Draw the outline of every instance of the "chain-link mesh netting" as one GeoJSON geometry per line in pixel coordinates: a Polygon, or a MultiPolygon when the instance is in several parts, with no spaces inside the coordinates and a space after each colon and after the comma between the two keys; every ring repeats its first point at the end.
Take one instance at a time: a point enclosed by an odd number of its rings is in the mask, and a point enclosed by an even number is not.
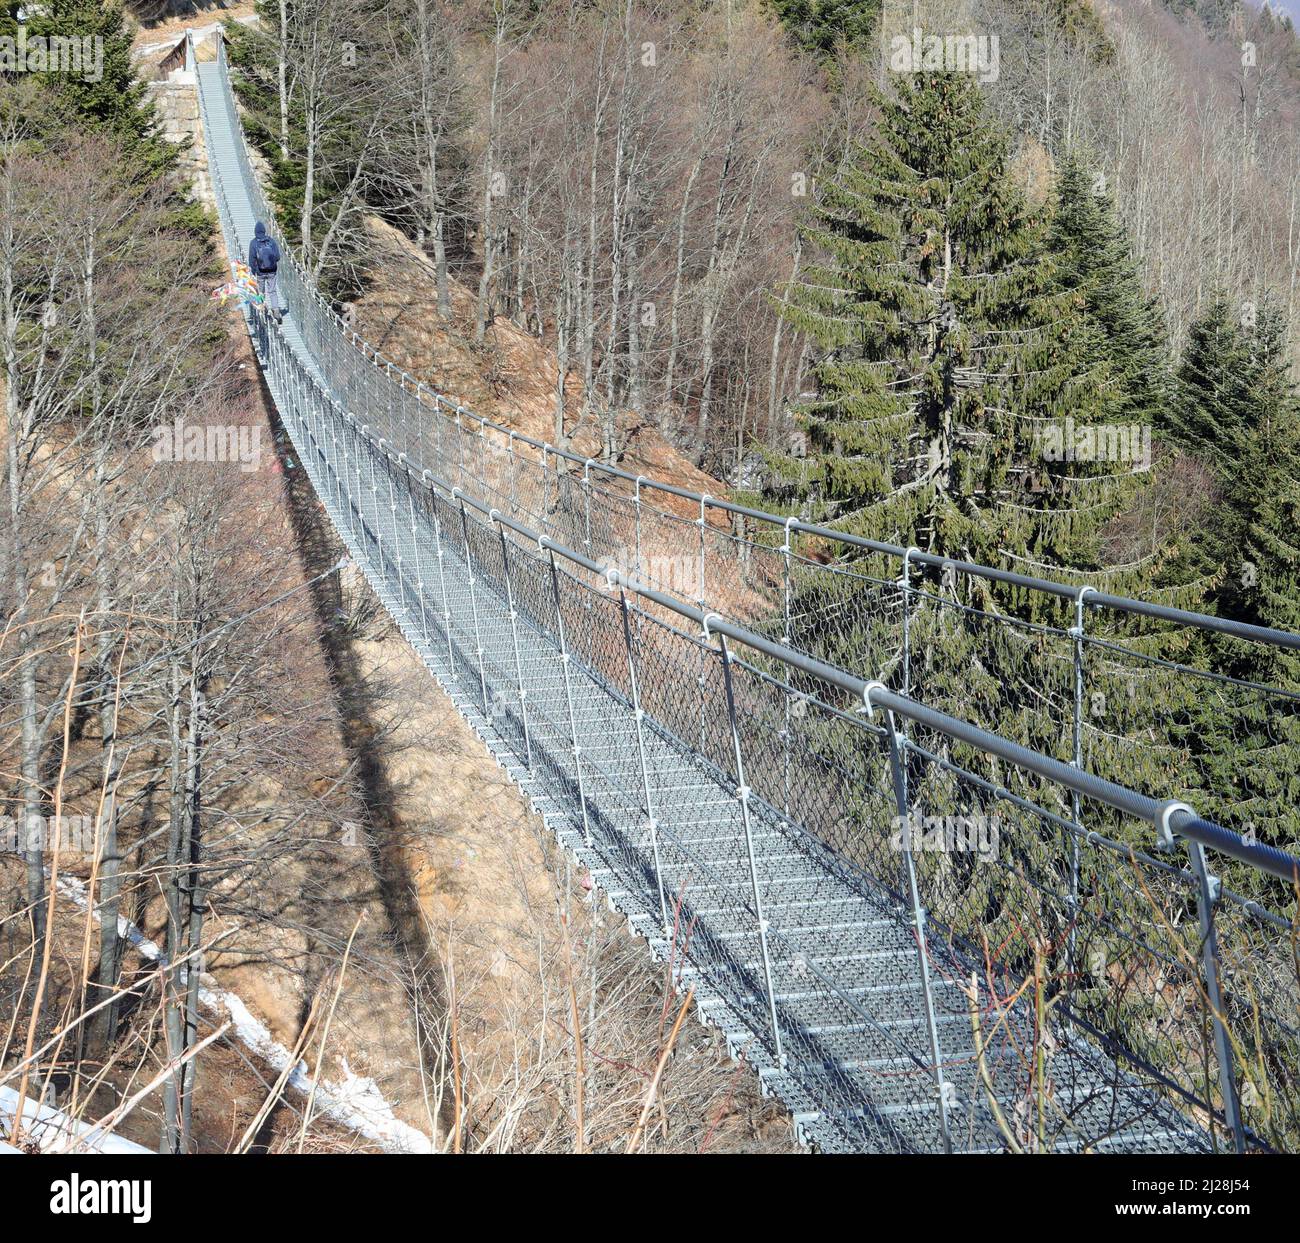
{"type": "MultiPolygon", "coordinates": [[[[765,1057],[819,1108],[846,1145],[897,1148],[964,1148],[1206,1148],[1223,1137],[1196,1120],[1222,1110],[1222,1077],[1204,979],[1196,877],[1185,867],[1125,846],[1152,832],[1090,802],[1082,817],[1068,788],[999,765],[986,754],[932,730],[899,739],[907,818],[902,819],[890,765],[889,733],[850,696],[762,650],[731,651],[716,635],[551,549],[425,479],[312,385],[294,356],[263,320],[258,341],[316,484],[395,610],[410,618],[442,673],[458,684],[537,785],[563,804],[620,883],[649,896],[651,911],[754,1037],[753,1058],[765,1057]],[[921,957],[916,912],[928,911],[921,957]]],[[[1225,893],[1216,907],[1227,1020],[1246,1128],[1262,1142],[1291,1143],[1295,1031],[1280,1016],[1294,1008],[1295,982],[1285,924],[1225,893]]],[[[1254,875],[1256,895],[1286,909],[1284,886],[1254,875]]]]}

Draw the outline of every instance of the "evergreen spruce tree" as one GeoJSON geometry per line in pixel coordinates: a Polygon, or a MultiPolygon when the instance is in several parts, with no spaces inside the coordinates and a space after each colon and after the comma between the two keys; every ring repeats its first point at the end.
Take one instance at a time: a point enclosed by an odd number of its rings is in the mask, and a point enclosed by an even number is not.
{"type": "Polygon", "coordinates": [[[808,241],[825,256],[793,291],[784,313],[825,350],[816,372],[817,394],[798,415],[808,431],[810,462],[784,458],[773,464],[788,493],[842,529],[958,558],[996,564],[1018,556],[1034,566],[1063,565],[1087,570],[1102,564],[1099,533],[1129,494],[1124,465],[1078,459],[1073,432],[1120,421],[1121,410],[1100,327],[1087,315],[1084,295],[1059,285],[1043,231],[1007,175],[1007,143],[985,111],[979,89],[967,75],[930,73],[902,77],[894,98],[883,99],[877,136],[824,190],[808,241]]]}
{"type": "MultiPolygon", "coordinates": [[[[1284,316],[1273,305],[1236,307],[1220,294],[1193,325],[1180,368],[1170,433],[1185,451],[1210,465],[1219,495],[1196,548],[1200,568],[1216,582],[1210,610],[1243,622],[1300,633],[1300,407],[1290,375],[1284,316]]],[[[1300,655],[1289,649],[1222,636],[1205,638],[1194,662],[1231,680],[1184,681],[1181,704],[1170,703],[1169,733],[1185,754],[1187,792],[1214,790],[1221,800],[1212,813],[1235,829],[1254,830],[1262,839],[1291,848],[1300,836],[1300,700],[1300,655]]]]}
{"type": "Polygon", "coordinates": [[[97,74],[88,67],[81,75],[58,71],[37,72],[36,76],[49,88],[69,116],[104,129],[125,145],[129,156],[151,175],[161,175],[175,167],[176,149],[162,136],[146,84],[137,76],[131,56],[132,31],[121,4],[99,0],[49,0],[39,5],[9,5],[6,17],[0,17],[0,34],[13,36],[21,20],[30,39],[55,37],[102,40],[103,62],[97,74]]]}
{"type": "Polygon", "coordinates": [[[213,225],[205,210],[189,197],[189,189],[177,179],[179,149],[163,135],[147,85],[137,75],[131,54],[132,28],[121,4],[108,0],[49,0],[39,5],[23,6],[11,3],[0,16],[0,35],[15,37],[21,23],[29,38],[98,39],[103,64],[88,63],[81,74],[65,72],[62,67],[31,70],[21,75],[35,89],[16,94],[11,102],[38,141],[56,147],[69,128],[88,128],[107,134],[119,144],[132,176],[150,183],[167,177],[172,188],[168,223],[199,237],[207,237],[213,225]]]}
{"type": "Polygon", "coordinates": [[[843,49],[851,51],[864,46],[875,34],[881,15],[883,0],[768,0],[769,6],[802,49],[817,56],[828,57],[843,49]]]}
{"type": "Polygon", "coordinates": [[[1178,372],[1177,390],[1167,421],[1167,433],[1179,447],[1205,461],[1221,481],[1235,473],[1250,436],[1253,419],[1250,372],[1250,346],[1240,322],[1241,311],[1222,293],[1215,295],[1202,315],[1192,324],[1178,372]]]}
{"type": "Polygon", "coordinates": [[[1201,571],[1215,575],[1215,610],[1242,621],[1300,631],[1300,614],[1287,587],[1297,569],[1294,515],[1300,430],[1300,409],[1289,371],[1284,315],[1275,307],[1234,306],[1220,293],[1192,326],[1177,378],[1176,396],[1168,419],[1168,435],[1182,449],[1210,467],[1220,496],[1199,536],[1194,554],[1201,571]]]}
{"type": "Polygon", "coordinates": [[[1216,458],[1224,467],[1223,484],[1226,503],[1234,518],[1231,534],[1242,555],[1242,572],[1227,578],[1221,610],[1246,622],[1300,632],[1300,402],[1290,375],[1284,314],[1275,306],[1264,305],[1242,332],[1246,347],[1242,402],[1249,417],[1234,428],[1228,451],[1217,446],[1216,458]]]}
{"type": "MultiPolygon", "coordinates": [[[[822,191],[806,249],[822,256],[792,291],[783,312],[821,348],[814,394],[796,414],[806,434],[806,455],[772,460],[775,499],[837,529],[961,560],[999,565],[1123,592],[1138,589],[1134,574],[1107,570],[1104,531],[1146,478],[1127,454],[1098,452],[1105,430],[1125,428],[1123,375],[1115,372],[1105,329],[1107,317],[1139,334],[1109,299],[1129,292],[1120,244],[1113,238],[1111,260],[1085,279],[1078,256],[1073,281],[1057,270],[1048,213],[1031,213],[1007,171],[1007,140],[986,111],[977,85],[966,75],[930,73],[900,78],[894,97],[881,99],[877,133],[822,191]]],[[[910,576],[926,595],[912,597],[910,688],[928,702],[1065,758],[1069,753],[1073,666],[1022,628],[987,616],[1001,613],[1066,629],[1070,610],[1055,597],[929,570],[910,576]]],[[[796,587],[791,637],[815,653],[880,677],[897,667],[898,620],[886,591],[851,596],[852,579],[810,570],[796,587]]],[[[863,558],[859,568],[872,578],[898,577],[897,560],[863,558]]]]}
{"type": "Polygon", "coordinates": [[[1139,265],[1100,172],[1087,160],[1072,152],[1063,159],[1056,184],[1057,201],[1048,243],[1056,258],[1060,288],[1074,295],[1085,314],[1098,329],[1097,350],[1089,365],[1105,360],[1118,388],[1116,406],[1121,419],[1151,428],[1162,422],[1170,385],[1165,335],[1157,302],[1143,292],[1139,265]]]}
{"type": "Polygon", "coordinates": [[[1165,7],[1169,9],[1181,19],[1199,18],[1211,34],[1223,34],[1228,28],[1233,14],[1241,8],[1239,0],[1164,0],[1165,7]]]}
{"type": "Polygon", "coordinates": [[[1081,50],[1096,64],[1110,64],[1114,62],[1116,50],[1107,31],[1105,22],[1099,17],[1091,0],[1048,0],[1046,7],[1041,0],[1002,0],[1008,8],[1018,19],[1036,26],[1045,16],[1050,18],[1075,49],[1081,50]]]}
{"type": "MultiPolygon", "coordinates": [[[[1246,622],[1300,634],[1300,400],[1290,376],[1284,316],[1278,308],[1266,304],[1249,334],[1251,349],[1249,382],[1256,415],[1243,458],[1225,490],[1227,502],[1239,517],[1241,570],[1226,580],[1221,611],[1246,622]]],[[[1218,776],[1238,794],[1237,815],[1267,841],[1295,850],[1300,839],[1300,701],[1273,693],[1245,691],[1236,696],[1243,703],[1236,735],[1222,749],[1218,776]]],[[[1229,667],[1245,679],[1300,694],[1300,651],[1258,644],[1234,644],[1229,667]]]]}

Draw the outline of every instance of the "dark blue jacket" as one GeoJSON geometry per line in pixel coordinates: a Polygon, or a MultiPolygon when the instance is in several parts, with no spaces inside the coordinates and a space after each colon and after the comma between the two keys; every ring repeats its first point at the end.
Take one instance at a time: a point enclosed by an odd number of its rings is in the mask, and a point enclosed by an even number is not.
{"type": "Polygon", "coordinates": [[[268,235],[265,224],[260,221],[255,224],[254,238],[250,243],[248,254],[248,266],[255,275],[263,275],[277,271],[280,257],[278,246],[273,238],[268,235]]]}

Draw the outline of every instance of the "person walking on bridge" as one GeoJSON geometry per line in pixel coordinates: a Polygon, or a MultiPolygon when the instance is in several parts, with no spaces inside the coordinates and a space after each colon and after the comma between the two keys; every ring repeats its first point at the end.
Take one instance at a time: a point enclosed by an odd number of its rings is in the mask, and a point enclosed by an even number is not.
{"type": "Polygon", "coordinates": [[[259,220],[255,226],[255,233],[248,250],[248,267],[256,278],[268,312],[279,323],[283,322],[284,308],[279,296],[277,275],[280,253],[277,243],[268,233],[265,224],[259,220]]]}

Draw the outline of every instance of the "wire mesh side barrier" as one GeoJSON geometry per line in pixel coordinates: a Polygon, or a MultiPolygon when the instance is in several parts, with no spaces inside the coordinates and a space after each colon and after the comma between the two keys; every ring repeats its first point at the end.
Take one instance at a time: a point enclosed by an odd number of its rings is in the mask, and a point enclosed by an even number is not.
{"type": "MultiPolygon", "coordinates": [[[[1133,891],[1127,908],[1116,908],[1113,878],[1125,847],[1087,835],[1089,852],[1109,851],[1097,902],[1074,909],[1063,898],[1062,859],[1044,825],[1079,837],[1078,822],[978,776],[941,753],[952,739],[906,739],[892,717],[884,728],[775,678],[728,648],[721,619],[677,615],[677,629],[628,601],[640,591],[415,469],[395,448],[323,396],[264,319],[255,327],[277,388],[309,406],[294,436],[323,496],[342,501],[353,541],[539,782],[577,794],[584,833],[615,859],[619,875],[653,892],[662,922],[679,903],[700,928],[695,951],[720,981],[744,981],[738,1005],[774,1065],[811,1084],[869,1146],[916,1147],[916,1136],[885,1110],[942,1113],[942,1147],[1099,1145],[1118,1135],[1124,1142],[1188,1142],[1194,1131],[1168,1098],[1218,1112],[1218,1023],[1203,999],[1209,994],[1196,938],[1175,937],[1173,946],[1134,936],[1133,891]],[[784,835],[808,831],[852,864],[880,903],[881,922],[910,927],[911,938],[891,947],[900,969],[884,983],[855,986],[833,977],[815,929],[780,919],[780,878],[769,866],[784,835]],[[1017,849],[996,866],[1002,881],[961,870],[949,855],[897,849],[879,828],[923,807],[969,819],[1014,806],[1017,849]],[[711,776],[696,796],[716,796],[720,788],[738,810],[747,849],[726,864],[701,856],[688,830],[701,823],[679,788],[663,789],[662,754],[646,738],[697,754],[711,776]],[[638,760],[628,771],[593,748],[586,755],[576,726],[591,685],[623,707],[633,725],[608,744],[638,760]],[[570,660],[556,660],[565,699],[529,696],[522,651],[536,652],[540,638],[570,660]],[[1036,1003],[1072,1019],[1063,1037],[1002,1006],[1032,966],[1036,1003]],[[1057,973],[1062,927],[1087,923],[1077,946],[1086,986],[1061,987],[1057,973]],[[847,1056],[854,1042],[835,1035],[870,1030],[884,1089],[847,1056]],[[458,559],[466,586],[455,609],[443,586],[430,591],[448,556],[458,559]],[[793,763],[785,705],[794,693],[803,705],[793,763]],[[973,1052],[968,968],[977,970],[975,1018],[988,1040],[973,1052]],[[790,998],[817,995],[820,1023],[790,1010],[790,998]],[[494,602],[498,642],[484,641],[489,596],[494,602]],[[639,830],[630,833],[618,813],[636,812],[639,830]],[[910,794],[900,794],[901,767],[909,768],[910,794]],[[798,816],[774,815],[787,800],[798,816]]],[[[1158,941],[1187,926],[1196,872],[1146,858],[1150,874],[1136,889],[1150,902],[1158,941]]],[[[1266,1095],[1274,1112],[1296,1095],[1272,1064],[1295,1065],[1294,1034],[1264,1014],[1276,1037],[1243,1078],[1254,1105],[1266,1095]]],[[[1269,991],[1287,990],[1275,943],[1269,991]]],[[[1233,967],[1253,971],[1259,943],[1233,967]]],[[[1243,1122],[1241,1142],[1261,1141],[1243,1122]]]]}
{"type": "MultiPolygon", "coordinates": [[[[734,1002],[777,1065],[782,1059],[782,1026],[775,1018],[770,949],[765,952],[752,836],[740,857],[719,862],[699,853],[691,837],[700,807],[712,797],[743,808],[744,796],[737,782],[720,794],[720,770],[709,768],[691,791],[664,790],[666,739],[686,754],[661,722],[637,710],[642,680],[660,697],[667,689],[655,675],[645,679],[642,641],[634,638],[626,596],[580,566],[561,569],[552,550],[542,557],[520,545],[510,528],[474,517],[454,488],[413,487],[408,465],[333,401],[311,398],[312,384],[264,320],[254,325],[274,390],[289,394],[282,410],[321,496],[333,500],[349,542],[427,635],[428,652],[450,653],[450,676],[462,684],[518,757],[531,756],[536,781],[566,792],[580,804],[584,836],[595,839],[625,882],[656,889],[660,919],[667,924],[680,906],[697,930],[693,956],[705,958],[717,980],[749,982],[734,1002]],[[464,583],[457,609],[442,610],[429,565],[454,558],[464,583]],[[559,657],[549,675],[525,684],[523,650],[535,651],[542,624],[559,657]],[[621,724],[604,713],[592,723],[592,684],[627,711],[621,724]],[[631,751],[638,761],[621,772],[613,756],[631,751]],[[564,697],[537,695],[549,684],[565,686],[564,697]],[[698,926],[693,921],[706,902],[719,905],[698,926]],[[433,559],[416,553],[428,540],[438,547],[433,559]],[[484,625],[498,625],[497,644],[485,638],[484,625]],[[639,813],[638,825],[629,832],[628,812],[639,813]],[[509,621],[509,642],[501,621],[501,604],[509,621]],[[485,608],[488,589],[497,601],[495,610],[485,608]],[[445,636],[437,634],[440,619],[450,619],[445,636]],[[525,626],[527,649],[514,641],[525,626]],[[577,723],[586,716],[585,736],[577,723]]],[[[703,657],[717,696],[723,651],[677,631],[670,637],[703,657]]],[[[668,716],[693,731],[697,717],[694,691],[668,716]]],[[[845,1111],[859,1105],[857,1091],[846,1086],[841,1092],[845,1111]]],[[[837,986],[827,977],[819,985],[832,997],[837,986]]],[[[727,824],[714,822],[711,829],[725,835],[727,824]]],[[[854,1013],[853,998],[844,998],[845,1012],[854,1013]]],[[[810,1042],[796,1032],[794,1048],[810,1042]]]]}
{"type": "MultiPolygon", "coordinates": [[[[322,501],[434,671],[451,680],[623,882],[645,894],[661,927],[685,914],[694,941],[690,955],[753,1036],[749,1057],[779,1079],[787,1099],[805,1092],[830,1126],[859,1148],[1201,1145],[1207,1141],[1295,1146],[1295,971],[1286,953],[1291,895],[1247,857],[1218,860],[1252,881],[1245,895],[1209,876],[1198,840],[1183,868],[1137,849],[1162,809],[1127,791],[1122,807],[1086,794],[1090,783],[1032,766],[1049,756],[1080,767],[1080,637],[1060,627],[992,629],[999,642],[1053,642],[1056,676],[1042,688],[1076,705],[1068,754],[1051,744],[1009,760],[989,734],[976,746],[879,684],[871,693],[894,708],[862,716],[864,682],[682,602],[706,584],[657,592],[628,577],[618,518],[630,519],[636,565],[648,544],[643,508],[551,474],[545,458],[536,463],[544,522],[520,522],[528,458],[490,455],[484,436],[451,436],[455,421],[396,418],[388,381],[351,389],[367,422],[358,422],[327,378],[348,353],[330,319],[302,331],[311,356],[304,360],[260,314],[250,318],[269,381],[322,501]],[[908,825],[932,818],[999,823],[1011,846],[974,868],[967,857],[913,843],[908,825]],[[1032,1005],[1007,1000],[1031,983],[1032,1005]]],[[[888,624],[857,625],[863,651],[907,690],[918,673],[928,617],[905,587],[882,576],[867,585],[888,624]]],[[[780,582],[782,640],[797,627],[788,523],[779,579],[762,570],[763,591],[780,582]]],[[[665,519],[695,534],[690,556],[704,572],[713,535],[701,501],[699,520],[665,519]]],[[[227,89],[222,91],[242,177],[258,195],[227,89]]],[[[864,590],[861,574],[827,566],[826,581],[864,590]]],[[[229,241],[240,240],[224,187],[214,175],[229,241]]],[[[313,302],[309,285],[287,283],[293,308],[313,302]]],[[[1042,741],[1032,713],[1025,712],[1025,742],[1042,741]]],[[[1165,824],[1189,818],[1166,807],[1165,824]]]]}

